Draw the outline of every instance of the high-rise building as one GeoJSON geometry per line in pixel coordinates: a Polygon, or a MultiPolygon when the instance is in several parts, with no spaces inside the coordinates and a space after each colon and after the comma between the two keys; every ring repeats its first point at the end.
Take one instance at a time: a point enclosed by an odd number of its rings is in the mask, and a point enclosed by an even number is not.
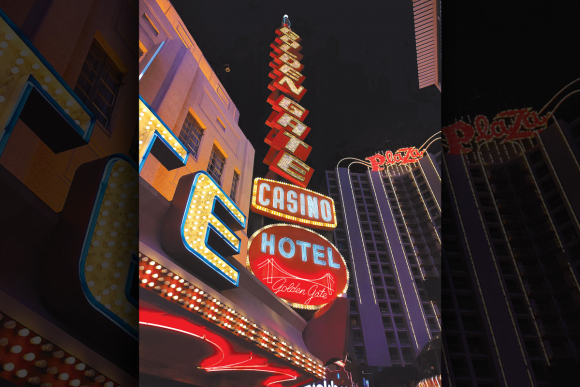
{"type": "Polygon", "coordinates": [[[423,88],[434,85],[441,91],[441,17],[440,0],[413,0],[413,8],[416,44],[419,84],[419,88],[423,88]]]}
{"type": "Polygon", "coordinates": [[[534,137],[502,142],[498,139],[478,144],[474,141],[462,154],[445,154],[443,165],[443,231],[442,320],[445,328],[444,343],[447,376],[443,379],[458,387],[524,385],[529,386],[564,385],[559,382],[572,371],[579,358],[580,342],[580,294],[578,270],[580,262],[579,222],[580,198],[577,194],[580,180],[578,141],[580,133],[580,119],[570,122],[550,120],[551,125],[534,137]]]}
{"type": "Polygon", "coordinates": [[[350,302],[351,356],[372,371],[377,367],[411,366],[419,353],[441,329],[435,293],[428,288],[438,282],[440,263],[440,173],[436,156],[427,153],[420,161],[403,166],[398,165],[386,167],[384,171],[351,172],[347,167],[325,172],[329,195],[334,199],[337,209],[337,227],[334,231],[335,243],[347,261],[352,278],[347,296],[350,302]]]}

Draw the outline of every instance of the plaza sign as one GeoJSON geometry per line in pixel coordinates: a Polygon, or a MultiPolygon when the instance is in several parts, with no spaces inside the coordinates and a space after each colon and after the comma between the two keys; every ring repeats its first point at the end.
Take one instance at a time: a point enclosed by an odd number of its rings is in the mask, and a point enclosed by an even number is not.
{"type": "Polygon", "coordinates": [[[505,111],[497,114],[491,124],[485,115],[478,115],[473,121],[473,125],[462,121],[457,122],[442,129],[443,134],[447,141],[449,154],[466,154],[472,152],[474,144],[485,143],[495,140],[501,140],[500,143],[511,142],[515,140],[529,139],[537,135],[546,128],[548,118],[547,114],[541,117],[537,113],[530,108],[524,109],[517,109],[505,111]],[[506,123],[506,120],[511,121],[506,123]]]}
{"type": "Polygon", "coordinates": [[[342,296],[347,290],[349,274],[344,259],[336,248],[325,238],[312,231],[298,226],[279,224],[264,227],[256,232],[250,239],[248,243],[248,250],[247,267],[258,279],[278,296],[294,308],[315,310],[319,309],[336,298],[342,296]]]}
{"type": "Polygon", "coordinates": [[[426,151],[427,150],[422,151],[414,147],[409,148],[402,148],[398,150],[394,153],[390,151],[386,151],[384,156],[379,153],[373,156],[365,158],[371,163],[372,171],[382,171],[385,166],[398,165],[404,165],[413,163],[418,161],[422,158],[426,151]]]}

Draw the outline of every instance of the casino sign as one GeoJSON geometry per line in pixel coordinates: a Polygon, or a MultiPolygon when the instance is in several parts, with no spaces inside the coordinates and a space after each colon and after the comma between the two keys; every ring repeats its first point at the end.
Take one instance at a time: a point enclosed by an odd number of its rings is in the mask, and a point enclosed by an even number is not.
{"type": "Polygon", "coordinates": [[[251,205],[252,211],[277,220],[300,224],[314,228],[327,230],[336,228],[337,223],[334,202],[332,198],[320,194],[294,185],[260,178],[256,178],[254,182],[251,205]]]}
{"type": "Polygon", "coordinates": [[[279,297],[294,308],[315,310],[321,308],[336,298],[345,295],[348,285],[349,275],[344,259],[336,248],[327,239],[308,229],[292,225],[277,224],[264,227],[253,234],[248,243],[248,251],[247,268],[279,297]]]}

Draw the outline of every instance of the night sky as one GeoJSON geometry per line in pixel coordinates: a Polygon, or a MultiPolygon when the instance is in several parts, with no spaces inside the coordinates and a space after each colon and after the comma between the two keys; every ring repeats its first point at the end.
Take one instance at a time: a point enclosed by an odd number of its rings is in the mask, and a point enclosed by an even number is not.
{"type": "MultiPolygon", "coordinates": [[[[292,29],[301,37],[305,81],[301,84],[308,90],[299,104],[311,111],[304,122],[313,129],[304,141],[314,148],[305,162],[316,170],[308,188],[317,189],[324,175],[324,171],[334,169],[338,159],[349,156],[364,158],[379,150],[395,150],[402,146],[419,146],[430,136],[440,130],[441,92],[434,86],[419,90],[417,68],[412,1],[393,2],[379,1],[349,2],[307,1],[279,2],[254,0],[250,1],[206,1],[172,0],[173,5],[240,112],[239,125],[256,150],[254,176],[265,176],[268,167],[261,162],[270,148],[263,141],[270,129],[265,123],[273,108],[266,101],[271,92],[267,87],[269,81],[270,44],[274,41],[276,28],[280,26],[284,13],[289,15],[292,29]],[[227,63],[232,71],[227,74],[222,67],[227,63]]],[[[438,143],[429,150],[438,151],[438,143]]]]}
{"type": "MultiPolygon", "coordinates": [[[[442,10],[442,41],[443,78],[442,122],[444,126],[452,123],[461,116],[483,114],[491,118],[501,111],[515,108],[530,107],[538,111],[562,88],[575,79],[580,78],[580,62],[576,59],[580,34],[580,24],[574,19],[577,14],[567,7],[563,1],[550,2],[535,0],[513,0],[507,1],[493,0],[479,1],[466,0],[450,4],[444,2],[442,10]]],[[[558,110],[560,117],[569,120],[580,116],[580,100],[579,95],[558,110]]]]}

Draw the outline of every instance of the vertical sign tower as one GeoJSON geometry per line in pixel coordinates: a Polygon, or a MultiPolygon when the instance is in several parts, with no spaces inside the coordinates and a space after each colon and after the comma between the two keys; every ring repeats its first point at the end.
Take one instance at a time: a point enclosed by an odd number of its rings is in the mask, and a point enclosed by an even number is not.
{"type": "Polygon", "coordinates": [[[303,123],[309,112],[298,103],[307,91],[301,84],[305,78],[301,72],[304,67],[300,62],[303,56],[299,53],[302,48],[300,44],[301,38],[289,28],[289,21],[285,15],[283,25],[275,31],[277,35],[274,42],[270,45],[273,50],[269,55],[274,59],[269,63],[273,70],[268,74],[272,80],[268,87],[272,92],[267,101],[272,105],[273,111],[265,123],[272,128],[264,141],[271,147],[264,160],[265,164],[269,166],[270,171],[290,182],[304,188],[307,186],[314,170],[304,162],[313,149],[303,141],[311,129],[303,123]]]}

